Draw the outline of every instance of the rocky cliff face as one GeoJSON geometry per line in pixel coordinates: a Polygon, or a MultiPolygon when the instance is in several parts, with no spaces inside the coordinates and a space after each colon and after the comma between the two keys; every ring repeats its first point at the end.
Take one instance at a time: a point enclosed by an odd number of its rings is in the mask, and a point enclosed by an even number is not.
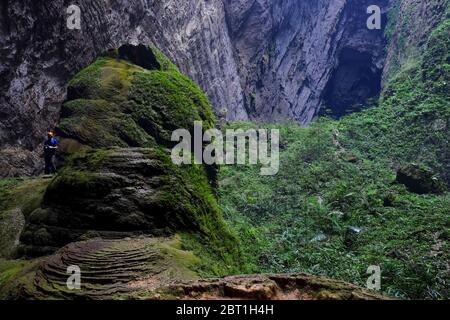
{"type": "Polygon", "coordinates": [[[364,100],[377,94],[383,65],[385,41],[382,30],[368,30],[366,21],[369,16],[366,11],[370,5],[376,4],[386,12],[389,6],[389,0],[369,1],[340,0],[330,1],[237,1],[227,0],[226,4],[227,14],[232,42],[235,46],[236,56],[241,83],[244,93],[244,107],[251,118],[261,118],[270,120],[287,119],[294,119],[304,124],[309,123],[324,104],[338,110],[364,100]]]}
{"type": "Polygon", "coordinates": [[[445,0],[428,1],[418,0],[307,0],[303,1],[241,0],[205,0],[175,1],[138,0],[78,1],[81,11],[81,30],[69,30],[66,26],[68,0],[42,1],[27,0],[22,2],[4,1],[0,4],[0,48],[2,55],[0,70],[0,176],[31,174],[40,172],[40,144],[45,130],[55,126],[58,120],[60,108],[65,99],[68,79],[108,48],[119,47],[125,43],[154,43],[177,64],[182,71],[196,81],[212,101],[216,113],[233,120],[261,119],[270,121],[294,119],[303,124],[309,123],[323,106],[329,106],[334,115],[339,116],[346,112],[346,107],[358,104],[379,93],[382,77],[386,78],[389,71],[402,60],[402,43],[410,41],[423,42],[428,32],[439,20],[445,0]],[[386,42],[383,30],[367,30],[367,6],[378,4],[383,10],[383,28],[386,24],[387,12],[395,10],[393,17],[399,20],[390,24],[391,32],[405,30],[405,21],[419,21],[407,36],[394,35],[385,62],[386,42]]]}
{"type": "Polygon", "coordinates": [[[421,0],[405,0],[395,2],[390,11],[391,17],[386,34],[390,41],[387,50],[387,55],[383,73],[383,81],[385,81],[411,59],[416,58],[426,46],[424,46],[432,30],[436,27],[446,14],[446,8],[448,5],[448,0],[425,1],[421,0]]]}
{"type": "Polygon", "coordinates": [[[39,146],[47,129],[55,126],[62,102],[66,99],[67,81],[79,70],[90,63],[105,49],[119,47],[125,43],[155,43],[180,66],[181,70],[195,79],[213,100],[216,108],[227,107],[230,111],[229,118],[242,119],[247,118],[241,107],[242,97],[230,41],[227,33],[223,5],[220,0],[206,1],[144,1],[136,0],[118,1],[78,1],[81,11],[81,30],[70,30],[66,28],[66,10],[72,2],[67,0],[47,1],[2,1],[0,5],[0,45],[2,56],[0,71],[0,116],[1,176],[38,173],[41,169],[38,156],[39,146]]]}

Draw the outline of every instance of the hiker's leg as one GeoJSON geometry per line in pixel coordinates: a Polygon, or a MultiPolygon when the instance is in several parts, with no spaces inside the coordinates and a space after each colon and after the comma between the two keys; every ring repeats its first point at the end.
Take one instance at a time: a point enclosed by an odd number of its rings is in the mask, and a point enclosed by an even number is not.
{"type": "Polygon", "coordinates": [[[44,174],[50,174],[50,164],[49,161],[50,163],[49,159],[50,160],[48,156],[46,154],[44,157],[45,165],[44,174]]]}
{"type": "Polygon", "coordinates": [[[50,170],[52,174],[56,173],[56,168],[55,163],[54,156],[51,157],[50,166],[50,170]]]}

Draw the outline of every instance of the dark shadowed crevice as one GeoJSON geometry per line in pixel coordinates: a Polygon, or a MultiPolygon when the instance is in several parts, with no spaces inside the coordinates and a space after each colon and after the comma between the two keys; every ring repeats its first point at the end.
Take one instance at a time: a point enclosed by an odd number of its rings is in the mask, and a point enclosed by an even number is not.
{"type": "Polygon", "coordinates": [[[152,70],[161,69],[161,66],[151,49],[147,46],[140,44],[136,46],[131,44],[127,44],[122,46],[118,49],[118,58],[124,60],[128,61],[145,69],[152,70]]]}
{"type": "Polygon", "coordinates": [[[381,89],[381,84],[382,70],[377,68],[373,63],[372,55],[367,52],[360,52],[351,48],[346,48],[341,51],[337,67],[335,68],[324,92],[323,100],[326,107],[321,113],[335,118],[339,118],[347,114],[361,110],[365,105],[370,104],[370,99],[378,97],[381,89]]]}

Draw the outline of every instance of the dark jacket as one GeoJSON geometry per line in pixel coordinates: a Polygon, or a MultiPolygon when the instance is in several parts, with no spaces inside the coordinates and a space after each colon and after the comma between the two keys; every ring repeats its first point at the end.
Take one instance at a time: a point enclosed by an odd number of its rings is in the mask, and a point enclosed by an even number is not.
{"type": "Polygon", "coordinates": [[[55,154],[57,145],[58,145],[58,142],[56,138],[52,137],[53,138],[48,138],[44,143],[44,153],[46,156],[50,156],[55,154]]]}

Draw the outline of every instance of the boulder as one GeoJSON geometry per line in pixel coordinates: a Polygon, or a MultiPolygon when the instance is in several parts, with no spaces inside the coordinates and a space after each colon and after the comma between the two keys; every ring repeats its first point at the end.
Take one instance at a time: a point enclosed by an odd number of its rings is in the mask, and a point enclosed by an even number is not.
{"type": "Polygon", "coordinates": [[[405,185],[409,191],[419,194],[440,194],[444,193],[447,189],[445,183],[441,181],[439,177],[430,170],[422,166],[415,164],[409,164],[402,167],[398,170],[397,175],[396,182],[405,185]]]}

